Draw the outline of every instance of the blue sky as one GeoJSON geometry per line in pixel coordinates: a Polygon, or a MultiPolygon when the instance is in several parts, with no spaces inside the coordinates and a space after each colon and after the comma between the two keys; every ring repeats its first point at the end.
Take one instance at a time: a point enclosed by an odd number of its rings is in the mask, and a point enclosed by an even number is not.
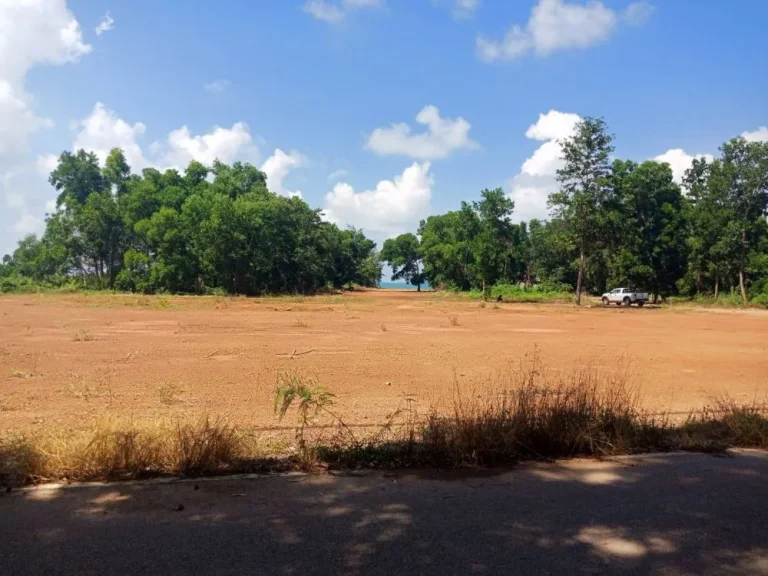
{"type": "Polygon", "coordinates": [[[616,136],[616,155],[640,160],[661,156],[680,174],[696,154],[715,154],[722,140],[744,133],[755,139],[768,137],[768,82],[761,60],[767,51],[768,2],[743,0],[728,6],[719,0],[658,0],[654,3],[609,0],[587,3],[575,0],[282,0],[190,1],[44,0],[0,0],[0,89],[0,163],[0,253],[9,252],[24,233],[42,231],[46,208],[55,195],[43,176],[53,156],[78,144],[103,155],[111,146],[127,146],[134,167],[182,167],[191,159],[249,160],[269,173],[271,187],[284,194],[299,192],[312,206],[327,208],[327,217],[343,225],[359,225],[378,240],[415,228],[420,218],[457,207],[461,200],[472,200],[484,187],[503,187],[517,203],[519,219],[546,215],[546,195],[553,189],[559,149],[555,139],[567,137],[579,115],[603,116],[616,136]],[[111,24],[98,35],[95,29],[108,13],[111,24]]]}

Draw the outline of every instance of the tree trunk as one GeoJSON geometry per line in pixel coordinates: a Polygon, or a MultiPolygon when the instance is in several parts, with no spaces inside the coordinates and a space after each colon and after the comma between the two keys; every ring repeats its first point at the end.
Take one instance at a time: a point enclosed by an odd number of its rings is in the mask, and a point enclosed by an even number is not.
{"type": "Polygon", "coordinates": [[[420,285],[422,284],[418,283],[417,286],[417,292],[420,292],[421,290],[420,285]]]}
{"type": "Polygon", "coordinates": [[[482,286],[482,292],[484,302],[486,299],[487,301],[486,288],[486,283],[484,278],[483,277],[482,286]]]}
{"type": "Polygon", "coordinates": [[[715,301],[718,297],[719,293],[719,275],[716,271],[715,275],[714,296],[715,301]]]}
{"type": "Polygon", "coordinates": [[[745,276],[743,267],[740,267],[739,272],[739,282],[740,288],[743,304],[745,307],[748,303],[748,300],[745,285],[745,276]]]}
{"type": "Polygon", "coordinates": [[[581,294],[583,285],[583,281],[585,262],[585,256],[583,246],[580,251],[579,268],[578,273],[575,302],[579,307],[581,303],[581,294]]]}
{"type": "Polygon", "coordinates": [[[696,282],[697,295],[698,297],[701,293],[702,281],[701,275],[701,271],[697,269],[696,278],[696,282]]]}

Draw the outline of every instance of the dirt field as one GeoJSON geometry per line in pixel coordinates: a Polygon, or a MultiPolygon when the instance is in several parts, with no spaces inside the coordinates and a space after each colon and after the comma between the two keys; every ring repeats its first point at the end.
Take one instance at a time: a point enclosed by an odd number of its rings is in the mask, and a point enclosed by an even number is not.
{"type": "Polygon", "coordinates": [[[614,369],[621,358],[629,359],[642,383],[643,402],[650,407],[678,411],[701,406],[711,397],[725,391],[743,402],[768,395],[768,312],[603,308],[580,309],[559,305],[505,304],[480,308],[475,301],[455,301],[431,293],[368,291],[335,296],[300,299],[263,299],[81,295],[12,296],[0,298],[0,431],[43,425],[80,426],[105,415],[129,415],[136,418],[203,414],[226,415],[248,425],[275,425],[272,407],[277,375],[281,370],[314,376],[337,396],[337,410],[348,422],[379,423],[409,394],[421,410],[452,395],[455,381],[464,389],[481,390],[537,346],[547,369],[568,371],[587,362],[599,368],[614,369]]]}

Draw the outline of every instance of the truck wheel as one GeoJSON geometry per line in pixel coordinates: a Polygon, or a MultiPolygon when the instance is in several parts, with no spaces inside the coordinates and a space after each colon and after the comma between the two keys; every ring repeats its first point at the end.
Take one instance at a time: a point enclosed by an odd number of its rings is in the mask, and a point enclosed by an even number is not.
{"type": "Polygon", "coordinates": [[[639,307],[643,307],[645,302],[643,301],[639,301],[637,302],[638,306],[639,307]]]}
{"type": "Polygon", "coordinates": [[[603,297],[602,300],[602,304],[605,306],[609,306],[609,299],[607,297],[603,297]]]}
{"type": "Polygon", "coordinates": [[[623,301],[624,306],[628,306],[627,307],[631,305],[631,301],[629,297],[625,297],[623,300],[623,301]]]}

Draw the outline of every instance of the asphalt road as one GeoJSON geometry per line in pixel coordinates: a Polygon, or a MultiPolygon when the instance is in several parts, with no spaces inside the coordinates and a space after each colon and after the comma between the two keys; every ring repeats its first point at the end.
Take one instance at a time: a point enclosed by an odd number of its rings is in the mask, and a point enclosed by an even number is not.
{"type": "Polygon", "coordinates": [[[354,476],[291,476],[37,488],[0,495],[0,573],[5,574],[618,574],[697,574],[752,575],[768,574],[768,453],[744,450],[726,458],[703,455],[656,455],[603,462],[585,461],[524,466],[502,473],[407,473],[354,476]]]}

